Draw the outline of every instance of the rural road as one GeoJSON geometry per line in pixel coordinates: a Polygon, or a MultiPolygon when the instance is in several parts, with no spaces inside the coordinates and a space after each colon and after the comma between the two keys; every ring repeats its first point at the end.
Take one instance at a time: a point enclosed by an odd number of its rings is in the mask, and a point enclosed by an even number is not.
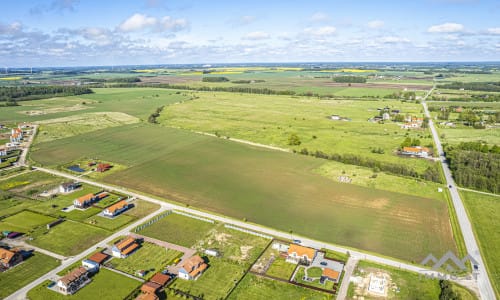
{"type": "Polygon", "coordinates": [[[447,162],[444,153],[439,137],[438,133],[435,127],[427,106],[426,99],[430,93],[434,88],[425,96],[425,97],[422,103],[426,117],[429,117],[429,125],[440,160],[445,177],[447,186],[450,187],[449,190],[454,208],[457,216],[459,225],[463,236],[468,254],[472,256],[477,262],[479,267],[477,279],[477,283],[481,297],[481,299],[490,300],[497,299],[494,292],[489,278],[477,243],[466,211],[457,189],[447,162]]]}
{"type": "Polygon", "coordinates": [[[1,241],[12,247],[20,247],[28,249],[32,249],[43,254],[53,257],[62,261],[66,259],[67,259],[67,257],[35,246],[28,244],[25,242],[20,240],[8,239],[4,239],[1,241]]]}
{"type": "Polygon", "coordinates": [[[164,212],[169,209],[163,204],[160,209],[139,220],[119,231],[113,234],[107,238],[75,256],[70,257],[63,261],[61,265],[35,280],[30,283],[22,288],[18,290],[6,298],[6,300],[22,300],[27,299],[27,292],[42,283],[46,280],[51,280],[60,277],[56,274],[63,270],[72,264],[83,259],[89,255],[93,252],[99,247],[106,247],[106,244],[117,238],[121,236],[126,235],[134,228],[151,218],[164,212]]]}
{"type": "MultiPolygon", "coordinates": [[[[134,197],[162,205],[162,212],[168,209],[172,209],[207,218],[223,223],[229,224],[250,230],[263,233],[287,240],[291,237],[289,232],[284,232],[259,225],[241,221],[218,215],[201,211],[183,206],[170,203],[155,198],[130,191],[126,189],[109,185],[82,178],[58,171],[40,167],[33,167],[37,170],[81,182],[93,185],[109,190],[130,195],[134,197]]],[[[319,249],[324,248],[342,253],[350,253],[351,258],[366,260],[414,272],[424,275],[437,277],[439,273],[422,266],[414,265],[384,257],[334,245],[300,236],[294,234],[291,239],[300,239],[303,245],[319,249]]],[[[458,283],[474,290],[475,286],[474,280],[468,279],[459,279],[454,281],[458,283]]],[[[113,238],[128,233],[128,231],[147,218],[143,219],[113,235],[113,238]]],[[[111,237],[91,248],[77,257],[80,259],[90,253],[96,246],[105,244],[105,242],[112,239],[111,237]]],[[[44,280],[37,280],[35,284],[31,283],[29,288],[23,288],[19,295],[24,295],[31,288],[42,282],[44,280]]],[[[59,267],[56,272],[50,272],[49,277],[64,268],[59,267]]],[[[9,298],[7,299],[21,299],[23,298],[9,298]]],[[[71,263],[77,260],[75,258],[71,263]]]]}
{"type": "Polygon", "coordinates": [[[339,291],[337,295],[337,299],[344,299],[347,297],[348,289],[350,282],[350,278],[359,260],[357,257],[349,257],[347,263],[344,268],[344,275],[339,291]]]}

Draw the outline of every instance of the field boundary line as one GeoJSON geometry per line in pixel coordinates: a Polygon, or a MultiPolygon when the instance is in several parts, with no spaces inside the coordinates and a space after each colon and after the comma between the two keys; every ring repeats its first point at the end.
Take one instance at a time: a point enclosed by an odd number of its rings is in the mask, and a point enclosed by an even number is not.
{"type": "Polygon", "coordinates": [[[487,192],[480,191],[472,189],[465,188],[461,187],[457,187],[457,189],[469,192],[471,192],[487,195],[496,197],[500,197],[500,195],[498,194],[491,193],[487,192]]]}
{"type": "Polygon", "coordinates": [[[272,236],[257,232],[242,228],[229,224],[224,224],[224,227],[239,231],[253,235],[264,238],[272,240],[274,239],[272,236]]]}
{"type": "Polygon", "coordinates": [[[211,219],[202,217],[187,213],[175,210],[173,210],[172,213],[173,213],[185,216],[191,218],[206,222],[213,224],[215,224],[215,221],[211,219]]]}

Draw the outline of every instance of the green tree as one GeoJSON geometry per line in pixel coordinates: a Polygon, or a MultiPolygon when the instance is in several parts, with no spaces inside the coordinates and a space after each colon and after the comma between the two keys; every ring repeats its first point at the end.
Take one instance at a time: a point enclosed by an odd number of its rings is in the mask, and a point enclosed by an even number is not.
{"type": "Polygon", "coordinates": [[[297,134],[293,133],[291,134],[290,135],[288,140],[288,144],[293,146],[300,145],[301,143],[300,139],[297,134]]]}

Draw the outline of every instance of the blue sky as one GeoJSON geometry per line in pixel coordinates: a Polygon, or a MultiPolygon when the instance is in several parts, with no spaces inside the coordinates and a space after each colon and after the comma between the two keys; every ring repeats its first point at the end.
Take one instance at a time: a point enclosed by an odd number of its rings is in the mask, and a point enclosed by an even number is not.
{"type": "Polygon", "coordinates": [[[420,61],[500,61],[500,1],[484,0],[344,1],[328,0],[289,1],[161,0],[52,0],[22,1],[1,1],[0,38],[0,67],[112,65],[188,63],[265,62],[420,61]]]}

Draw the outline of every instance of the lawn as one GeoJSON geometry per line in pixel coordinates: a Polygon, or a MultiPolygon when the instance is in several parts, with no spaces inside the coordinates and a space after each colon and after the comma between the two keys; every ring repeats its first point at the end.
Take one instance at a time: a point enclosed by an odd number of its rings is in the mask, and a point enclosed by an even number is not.
{"type": "Polygon", "coordinates": [[[293,273],[293,272],[297,266],[296,264],[289,263],[285,261],[285,258],[283,258],[278,255],[277,254],[276,258],[269,268],[266,273],[266,275],[283,279],[288,280],[290,279],[293,273]]]}
{"type": "Polygon", "coordinates": [[[130,203],[134,205],[133,209],[129,209],[122,214],[129,216],[139,219],[144,217],[157,210],[161,207],[159,206],[161,205],[147,201],[137,199],[130,203]]]}
{"type": "Polygon", "coordinates": [[[257,259],[271,240],[267,239],[224,227],[223,224],[219,224],[216,228],[212,229],[207,236],[196,244],[196,248],[201,252],[205,249],[217,249],[226,260],[229,260],[237,264],[247,267],[257,259]]]}
{"type": "MultiPolygon", "coordinates": [[[[306,235],[317,239],[371,251],[403,259],[420,261],[429,253],[441,253],[456,249],[450,224],[447,203],[442,197],[433,199],[335,182],[318,174],[314,171],[326,162],[321,159],[258,148],[221,139],[199,135],[171,128],[143,124],[109,128],[82,135],[40,144],[31,157],[45,165],[55,165],[73,161],[84,155],[93,156],[132,167],[104,178],[104,181],[236,218],[243,219],[287,232],[306,235]]],[[[183,244],[190,247],[205,234],[192,229],[201,236],[192,239],[176,232],[176,222],[173,228],[154,226],[147,230],[158,238],[174,242],[180,239],[190,239],[183,244]]],[[[168,217],[159,223],[167,222],[168,217]]]]}
{"type": "Polygon", "coordinates": [[[138,250],[126,258],[113,258],[109,263],[113,268],[135,276],[137,271],[142,270],[148,271],[144,278],[148,279],[156,273],[164,270],[167,265],[177,258],[182,256],[181,252],[170,249],[167,249],[151,243],[144,242],[138,250]]]}
{"type": "Polygon", "coordinates": [[[48,289],[47,290],[47,285],[51,282],[47,281],[34,288],[28,292],[28,298],[31,300],[44,300],[49,299],[54,300],[75,299],[73,300],[102,299],[124,299],[136,289],[141,283],[135,280],[105,269],[101,269],[93,278],[91,283],[72,295],[66,296],[48,289]]]}
{"type": "Polygon", "coordinates": [[[115,217],[111,219],[107,217],[101,216],[94,216],[89,218],[85,220],[85,223],[91,224],[98,227],[112,231],[114,231],[130,223],[136,219],[136,218],[133,217],[128,215],[121,214],[121,215],[115,217]]]}
{"type": "Polygon", "coordinates": [[[472,192],[461,191],[461,195],[469,217],[473,226],[473,229],[486,265],[488,273],[497,297],[500,297],[500,217],[500,197],[496,197],[472,192]]]}
{"type": "Polygon", "coordinates": [[[192,295],[202,297],[203,299],[210,300],[224,299],[235,286],[235,283],[239,281],[245,274],[246,269],[223,258],[212,258],[211,256],[209,263],[208,261],[209,267],[196,281],[188,281],[177,278],[169,287],[187,292],[188,292],[192,295]]]}
{"type": "Polygon", "coordinates": [[[191,247],[196,244],[199,240],[203,239],[205,236],[214,226],[213,224],[178,214],[172,213],[152,225],[151,225],[136,233],[186,247],[191,247]]]}
{"type": "Polygon", "coordinates": [[[83,251],[111,234],[111,232],[100,228],[69,220],[64,222],[47,231],[47,230],[40,231],[32,235],[33,240],[27,242],[33,245],[60,254],[68,256],[74,255],[83,251]]]}
{"type": "Polygon", "coordinates": [[[49,256],[34,251],[34,254],[24,262],[5,272],[0,272],[0,298],[4,298],[34,280],[53,269],[57,267],[60,263],[59,261],[49,256]]]}
{"type": "Polygon", "coordinates": [[[253,299],[257,300],[278,299],[288,300],[293,299],[323,300],[330,299],[334,299],[334,296],[313,290],[274,280],[257,276],[249,273],[242,280],[227,299],[233,300],[240,300],[253,299]]]}
{"type": "Polygon", "coordinates": [[[8,227],[11,226],[25,229],[21,232],[25,233],[33,229],[47,224],[57,219],[36,213],[28,211],[23,211],[19,213],[4,219],[0,222],[0,228],[8,227]]]}
{"type": "Polygon", "coordinates": [[[299,269],[296,274],[294,278],[295,282],[315,287],[332,291],[334,286],[334,283],[328,280],[324,282],[326,283],[322,285],[319,281],[319,277],[321,277],[322,271],[320,268],[309,268],[307,274],[308,272],[308,277],[313,277],[316,279],[312,282],[308,281],[304,281],[303,278],[305,275],[305,268],[303,267],[299,267],[299,269]]]}

